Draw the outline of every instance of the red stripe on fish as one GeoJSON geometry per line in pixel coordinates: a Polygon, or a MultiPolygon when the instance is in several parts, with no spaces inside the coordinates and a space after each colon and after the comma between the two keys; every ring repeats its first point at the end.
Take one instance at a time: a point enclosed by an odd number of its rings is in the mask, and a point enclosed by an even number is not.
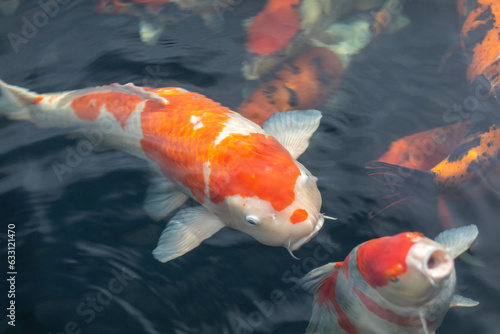
{"type": "Polygon", "coordinates": [[[339,272],[336,271],[328,278],[318,290],[318,295],[317,304],[325,304],[328,310],[330,311],[329,304],[331,302],[337,314],[338,319],[337,319],[339,326],[349,334],[358,334],[357,330],[347,315],[340,306],[337,301],[336,290],[338,276],[339,272]]]}
{"type": "Polygon", "coordinates": [[[72,107],[77,117],[83,120],[93,122],[99,117],[102,107],[104,106],[107,112],[111,113],[120,124],[122,128],[125,128],[128,119],[134,110],[136,110],[138,103],[145,101],[136,95],[114,92],[107,92],[105,93],[97,93],[89,94],[75,98],[72,102],[72,107]]]}
{"type": "Polygon", "coordinates": [[[349,277],[349,263],[351,254],[349,253],[348,255],[343,262],[339,262],[342,264],[342,271],[348,281],[349,277]]]}
{"type": "Polygon", "coordinates": [[[295,200],[294,190],[297,179],[300,175],[300,171],[287,150],[278,143],[275,138],[259,133],[249,135],[231,134],[222,140],[213,153],[210,178],[210,199],[217,204],[224,200],[226,196],[238,195],[245,197],[257,196],[263,200],[269,201],[273,208],[278,211],[283,210],[295,200]],[[270,175],[269,171],[278,171],[270,175]]]}
{"type": "MultiPolygon", "coordinates": [[[[378,317],[399,326],[406,327],[422,327],[421,319],[417,316],[404,317],[398,314],[391,310],[384,308],[379,305],[373,300],[358,289],[352,288],[360,300],[365,306],[366,308],[378,317]]],[[[431,324],[429,321],[428,323],[429,327],[431,324]]]]}
{"type": "Polygon", "coordinates": [[[384,237],[368,241],[360,246],[357,251],[357,265],[361,274],[370,286],[374,288],[386,285],[389,280],[402,274],[407,271],[406,257],[410,248],[418,239],[424,236],[419,233],[404,233],[391,237],[384,237]]]}

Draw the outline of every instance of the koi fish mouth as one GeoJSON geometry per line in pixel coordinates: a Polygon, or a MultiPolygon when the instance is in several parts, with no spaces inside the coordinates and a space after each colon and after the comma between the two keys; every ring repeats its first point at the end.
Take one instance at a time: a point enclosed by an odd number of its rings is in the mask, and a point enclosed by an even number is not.
{"type": "Polygon", "coordinates": [[[454,266],[454,262],[452,258],[446,250],[441,249],[437,249],[433,251],[428,253],[422,260],[422,274],[427,277],[432,286],[436,287],[439,282],[443,279],[449,276],[453,270],[454,266]]]}
{"type": "Polygon", "coordinates": [[[318,220],[314,228],[310,234],[293,242],[292,243],[292,239],[289,239],[287,244],[285,246],[293,257],[296,258],[293,254],[292,252],[299,249],[306,243],[312,239],[319,231],[323,225],[325,217],[322,215],[320,215],[318,220]]]}

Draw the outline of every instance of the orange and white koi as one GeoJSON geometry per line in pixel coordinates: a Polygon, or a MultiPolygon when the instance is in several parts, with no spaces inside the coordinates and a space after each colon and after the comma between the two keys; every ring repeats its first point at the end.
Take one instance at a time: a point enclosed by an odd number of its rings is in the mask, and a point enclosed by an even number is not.
{"type": "Polygon", "coordinates": [[[153,254],[159,261],[166,262],[184,254],[227,225],[250,235],[265,245],[286,247],[290,252],[299,248],[317,234],[326,217],[320,213],[321,197],[316,184],[317,178],[295,159],[306,150],[310,138],[319,125],[321,114],[317,110],[287,112],[276,114],[261,127],[202,95],[177,88],[143,88],[132,85],[113,85],[52,94],[37,94],[0,81],[0,113],[12,119],[28,119],[43,127],[79,127],[101,132],[104,146],[119,149],[149,161],[158,176],[148,191],[144,210],[156,219],[162,219],[179,207],[191,196],[202,206],[180,210],[175,214],[166,227],[153,254]]]}
{"type": "Polygon", "coordinates": [[[476,95],[480,96],[477,100],[477,104],[472,112],[471,121],[464,138],[453,150],[448,156],[427,172],[420,171],[416,169],[404,169],[400,166],[381,162],[372,162],[367,164],[367,171],[369,175],[386,184],[390,190],[381,202],[383,207],[387,207],[410,200],[434,197],[441,195],[452,196],[460,196],[475,186],[499,165],[500,153],[500,123],[498,85],[500,73],[500,61],[498,57],[500,53],[500,5],[497,1],[479,0],[459,0],[459,12],[466,17],[462,27],[461,36],[463,49],[470,57],[470,63],[467,69],[467,78],[476,95]]]}
{"type": "Polygon", "coordinates": [[[403,233],[390,237],[384,237],[368,241],[356,247],[343,262],[331,263],[315,269],[302,278],[302,286],[314,294],[313,313],[306,333],[327,334],[380,334],[403,333],[413,334],[434,333],[442,322],[449,308],[458,306],[467,307],[477,306],[478,302],[455,294],[456,278],[454,259],[467,250],[477,237],[478,231],[475,225],[444,231],[433,241],[425,237],[420,233],[403,233]]]}

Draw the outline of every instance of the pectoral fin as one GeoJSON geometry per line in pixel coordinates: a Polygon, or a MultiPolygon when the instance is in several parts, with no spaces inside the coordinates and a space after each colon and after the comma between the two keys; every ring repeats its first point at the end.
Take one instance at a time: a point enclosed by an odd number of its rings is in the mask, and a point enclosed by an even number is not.
{"type": "Polygon", "coordinates": [[[450,302],[450,307],[473,307],[478,305],[480,303],[479,302],[460,295],[455,294],[452,299],[451,304],[450,302]]]}
{"type": "Polygon", "coordinates": [[[336,333],[343,332],[339,326],[338,316],[334,309],[333,304],[337,302],[329,299],[329,296],[321,295],[320,288],[324,285],[328,278],[338,274],[338,268],[342,265],[341,261],[337,263],[329,263],[313,270],[304,276],[300,281],[300,285],[306,290],[314,294],[313,310],[309,325],[306,330],[306,333],[336,333]]]}
{"type": "Polygon", "coordinates": [[[222,228],[226,226],[220,219],[205,208],[200,206],[179,211],[172,219],[162,233],[157,246],[153,252],[154,257],[161,262],[167,262],[184,254],[197,247],[201,242],[214,234],[222,228]]]}
{"type": "Polygon", "coordinates": [[[174,184],[164,177],[159,175],[158,177],[154,178],[150,187],[148,188],[146,198],[144,204],[144,209],[150,217],[157,221],[163,219],[180,206],[188,199],[188,196],[177,189],[174,184]]]}
{"type": "Polygon", "coordinates": [[[447,230],[439,234],[434,240],[447,248],[450,254],[454,259],[467,250],[478,236],[478,230],[476,225],[469,225],[463,227],[447,230]]]}
{"type": "Polygon", "coordinates": [[[292,111],[285,111],[272,114],[263,125],[263,129],[270,135],[274,137],[289,151],[292,156],[296,159],[306,150],[309,145],[309,140],[318,127],[322,116],[318,110],[296,110],[292,111]]]}

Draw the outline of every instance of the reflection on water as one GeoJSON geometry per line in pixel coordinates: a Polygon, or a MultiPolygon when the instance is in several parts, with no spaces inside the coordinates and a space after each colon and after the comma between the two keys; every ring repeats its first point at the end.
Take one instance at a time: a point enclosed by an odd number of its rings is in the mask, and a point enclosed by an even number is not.
{"type": "MultiPolygon", "coordinates": [[[[164,226],[149,219],[141,208],[150,175],[144,162],[120,152],[111,151],[93,152],[59,180],[52,167],[54,161],[65,161],[68,148],[76,149],[77,139],[67,139],[63,130],[38,128],[30,123],[0,120],[0,203],[2,227],[12,223],[16,225],[17,280],[16,285],[16,328],[11,328],[5,319],[0,322],[1,333],[165,333],[304,333],[310,316],[312,297],[296,286],[297,279],[318,265],[343,259],[354,246],[369,239],[408,230],[418,230],[433,238],[441,229],[435,200],[392,208],[369,221],[368,214],[381,193],[377,184],[364,174],[364,164],[379,157],[392,141],[412,133],[444,125],[443,113],[456,103],[462,103],[468,92],[465,76],[465,61],[459,53],[453,54],[441,69],[443,59],[457,43],[458,21],[454,1],[428,1],[408,2],[405,11],[413,24],[398,33],[380,37],[353,59],[337,94],[325,105],[322,123],[309,148],[300,159],[318,179],[324,202],[323,212],[340,219],[327,222],[318,236],[296,253],[301,260],[293,260],[285,249],[267,247],[236,231],[224,230],[188,254],[165,265],[155,261],[151,253],[164,226]]],[[[265,1],[244,1],[224,13],[223,30],[217,32],[206,28],[198,16],[190,16],[165,29],[157,46],[145,46],[138,37],[138,19],[132,16],[96,15],[87,1],[61,2],[58,13],[14,50],[7,36],[9,32],[21,33],[25,18],[33,17],[41,8],[36,1],[24,1],[13,15],[1,17],[0,26],[0,78],[7,82],[41,92],[61,91],[117,82],[156,86],[178,86],[201,93],[232,108],[240,105],[245,84],[240,72],[245,53],[245,34],[240,21],[257,14],[265,1]]],[[[500,325],[499,254],[498,191],[481,197],[448,201],[456,225],[477,224],[481,234],[472,252],[486,263],[486,267],[473,267],[457,260],[458,293],[482,302],[476,309],[451,309],[438,333],[496,333],[500,325]]]]}

